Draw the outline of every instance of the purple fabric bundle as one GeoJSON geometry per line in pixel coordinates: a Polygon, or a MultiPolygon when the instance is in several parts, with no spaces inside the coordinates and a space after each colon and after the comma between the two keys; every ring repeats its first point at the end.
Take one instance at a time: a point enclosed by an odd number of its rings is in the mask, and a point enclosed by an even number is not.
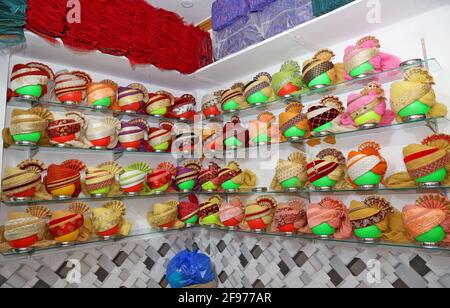
{"type": "Polygon", "coordinates": [[[257,13],[259,21],[259,23],[265,39],[269,38],[306,22],[314,18],[312,10],[312,4],[311,0],[278,0],[268,5],[261,11],[257,13]]]}
{"type": "Polygon", "coordinates": [[[249,7],[249,8],[251,12],[255,12],[264,10],[266,6],[276,1],[277,0],[247,0],[249,7]]]}
{"type": "Polygon", "coordinates": [[[212,5],[212,23],[214,31],[218,31],[222,30],[231,25],[241,18],[243,18],[245,23],[248,19],[248,15],[250,11],[247,2],[244,0],[216,0],[212,5]]]}

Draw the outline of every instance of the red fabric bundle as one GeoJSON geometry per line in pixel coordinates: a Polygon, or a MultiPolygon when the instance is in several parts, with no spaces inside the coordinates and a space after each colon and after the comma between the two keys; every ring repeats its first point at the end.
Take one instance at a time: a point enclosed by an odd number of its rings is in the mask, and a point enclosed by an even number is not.
{"type": "Polygon", "coordinates": [[[212,62],[212,43],[208,33],[194,26],[185,24],[182,18],[175,13],[153,7],[143,0],[80,0],[81,16],[81,23],[69,23],[66,16],[68,12],[72,13],[72,8],[67,8],[68,0],[28,0],[27,29],[47,38],[54,38],[61,37],[66,46],[84,51],[97,49],[103,52],[119,56],[126,55],[133,65],[142,64],[151,64],[163,70],[177,70],[184,74],[188,74],[212,62]]]}
{"type": "Polygon", "coordinates": [[[137,1],[135,6],[133,7],[134,15],[134,19],[131,27],[130,36],[130,49],[127,56],[132,64],[153,63],[156,54],[155,52],[159,45],[159,26],[160,20],[157,13],[157,9],[147,4],[143,1],[137,1]]]}
{"type": "Polygon", "coordinates": [[[127,54],[130,48],[130,35],[133,23],[137,22],[135,6],[137,2],[142,2],[139,0],[129,0],[125,1],[121,0],[110,0],[105,2],[101,12],[101,21],[100,26],[101,30],[98,45],[98,49],[102,52],[118,56],[122,56],[127,54]]]}
{"type": "Polygon", "coordinates": [[[96,50],[101,29],[100,26],[102,10],[107,0],[79,0],[80,2],[81,13],[80,18],[80,23],[74,22],[70,22],[66,18],[66,31],[62,38],[64,44],[72,48],[83,51],[89,51],[96,50]]]}
{"type": "Polygon", "coordinates": [[[67,7],[67,0],[28,0],[27,14],[26,19],[26,28],[29,30],[47,38],[54,38],[59,37],[63,34],[65,27],[65,23],[67,7]]]}

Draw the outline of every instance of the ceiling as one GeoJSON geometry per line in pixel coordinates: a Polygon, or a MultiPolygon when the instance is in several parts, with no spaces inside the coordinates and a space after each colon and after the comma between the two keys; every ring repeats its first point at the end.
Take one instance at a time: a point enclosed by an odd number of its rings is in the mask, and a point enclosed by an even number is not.
{"type": "Polygon", "coordinates": [[[193,2],[194,6],[190,8],[184,8],[181,4],[184,0],[145,0],[154,6],[178,13],[181,16],[189,23],[198,24],[207,19],[211,16],[211,7],[214,0],[187,0],[193,2]]]}

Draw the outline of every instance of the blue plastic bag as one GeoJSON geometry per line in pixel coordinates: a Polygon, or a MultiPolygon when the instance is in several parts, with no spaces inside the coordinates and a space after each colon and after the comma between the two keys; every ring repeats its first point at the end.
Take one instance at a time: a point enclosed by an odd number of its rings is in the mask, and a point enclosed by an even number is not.
{"type": "Polygon", "coordinates": [[[167,269],[166,276],[169,283],[172,288],[181,288],[193,285],[209,283],[215,279],[215,274],[213,270],[211,260],[207,255],[200,253],[196,250],[192,252],[188,250],[183,250],[172,258],[169,262],[167,269]]]}

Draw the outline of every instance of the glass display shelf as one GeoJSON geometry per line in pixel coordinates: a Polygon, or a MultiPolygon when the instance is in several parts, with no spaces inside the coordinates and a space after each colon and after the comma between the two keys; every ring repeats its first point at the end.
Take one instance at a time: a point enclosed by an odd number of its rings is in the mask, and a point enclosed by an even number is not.
{"type": "Polygon", "coordinates": [[[258,114],[263,111],[272,111],[284,108],[289,101],[296,101],[301,102],[306,106],[309,104],[317,102],[321,100],[324,95],[339,95],[355,91],[359,91],[365,87],[368,83],[375,81],[381,84],[386,84],[403,79],[405,72],[411,68],[419,66],[427,67],[430,72],[436,72],[441,70],[442,68],[438,61],[434,58],[431,58],[415,64],[406,65],[402,67],[389,70],[348,81],[314,90],[306,90],[299,94],[279,98],[271,102],[256,106],[252,106],[248,108],[224,113],[216,117],[204,119],[213,122],[224,122],[229,120],[232,116],[236,115],[240,117],[246,117],[258,114]]]}
{"type": "Polygon", "coordinates": [[[445,193],[450,189],[450,186],[429,187],[425,188],[417,187],[384,187],[382,186],[378,188],[366,189],[351,188],[349,189],[333,189],[329,191],[322,191],[311,188],[306,189],[305,192],[311,195],[316,194],[352,194],[359,195],[376,194],[380,193],[385,194],[400,194],[405,193],[412,194],[410,193],[418,194],[445,193]]]}
{"type": "Polygon", "coordinates": [[[46,247],[34,247],[29,249],[19,250],[12,250],[5,252],[0,253],[5,257],[18,256],[22,256],[31,255],[35,253],[44,252],[57,252],[63,249],[83,248],[85,247],[87,248],[92,245],[100,244],[105,243],[105,244],[117,242],[143,236],[162,235],[167,235],[179,231],[179,229],[167,229],[167,230],[147,228],[148,229],[137,230],[133,231],[127,236],[123,236],[119,235],[108,238],[100,238],[95,235],[94,234],[90,240],[83,242],[75,242],[68,245],[58,244],[53,245],[46,247]]]}
{"type": "Polygon", "coordinates": [[[310,234],[291,233],[274,232],[264,231],[258,232],[250,230],[234,229],[228,229],[224,227],[213,226],[205,227],[204,226],[201,228],[208,228],[212,230],[223,232],[233,232],[245,234],[267,236],[286,237],[284,238],[301,239],[315,242],[339,244],[343,243],[372,246],[380,246],[400,248],[417,249],[423,249],[429,251],[439,251],[450,252],[450,245],[442,243],[438,245],[433,247],[429,247],[417,242],[405,243],[398,243],[381,240],[373,242],[368,242],[355,238],[345,239],[323,238],[310,234]]]}
{"type": "Polygon", "coordinates": [[[429,118],[421,120],[401,123],[394,123],[387,125],[366,129],[360,129],[335,133],[330,133],[325,136],[317,137],[313,136],[295,141],[289,141],[289,140],[281,142],[257,145],[251,145],[250,147],[234,149],[227,149],[224,151],[226,158],[232,158],[242,156],[247,157],[244,152],[249,152],[260,149],[268,149],[287,144],[301,144],[310,140],[332,136],[336,137],[337,139],[364,136],[368,134],[377,134],[389,132],[398,129],[408,129],[422,127],[428,127],[433,133],[438,133],[440,124],[445,126],[450,124],[450,120],[445,117],[437,117],[435,118],[429,118]]]}
{"type": "Polygon", "coordinates": [[[148,121],[153,122],[158,122],[164,120],[181,123],[192,124],[193,122],[192,120],[184,119],[177,119],[160,116],[146,114],[134,113],[129,113],[121,111],[116,111],[109,109],[97,109],[90,106],[85,105],[81,104],[64,104],[56,102],[47,101],[39,100],[34,100],[24,99],[19,97],[15,97],[9,102],[7,104],[8,107],[29,108],[36,107],[45,107],[51,111],[62,112],[73,111],[77,111],[85,115],[90,116],[110,116],[120,118],[127,117],[141,118],[148,121]]]}
{"type": "Polygon", "coordinates": [[[129,200],[150,199],[168,197],[181,198],[191,194],[209,196],[213,195],[228,196],[237,196],[272,195],[285,195],[298,196],[309,199],[309,195],[320,194],[351,194],[355,195],[386,194],[403,194],[401,193],[415,194],[446,193],[450,186],[439,186],[441,187],[427,188],[412,187],[404,188],[394,188],[382,187],[375,189],[364,190],[362,189],[335,189],[328,191],[318,191],[313,188],[306,188],[294,190],[272,190],[265,188],[256,188],[252,190],[222,191],[184,191],[186,192],[173,191],[157,194],[126,195],[122,195],[107,197],[96,198],[88,196],[83,196],[76,198],[41,200],[21,200],[1,201],[4,205],[9,207],[26,206],[38,204],[48,205],[75,202],[101,202],[113,200],[129,200]]]}
{"type": "Polygon", "coordinates": [[[184,197],[190,194],[205,195],[205,196],[214,195],[228,196],[226,195],[238,196],[267,195],[297,195],[307,197],[306,192],[301,190],[268,190],[264,188],[259,188],[254,190],[222,191],[195,191],[185,192],[173,191],[157,194],[126,195],[123,195],[97,198],[88,196],[83,196],[76,198],[42,200],[27,200],[1,201],[4,205],[9,207],[24,206],[39,204],[48,204],[46,205],[74,202],[100,202],[114,200],[129,200],[150,199],[168,197],[172,197],[176,198],[180,197],[184,197]]]}
{"type": "Polygon", "coordinates": [[[57,152],[66,153],[66,152],[78,154],[106,154],[116,156],[115,160],[116,159],[124,155],[139,156],[170,157],[177,159],[183,157],[189,158],[193,158],[198,157],[198,155],[187,153],[157,152],[135,151],[130,151],[115,149],[101,149],[87,148],[65,147],[34,145],[12,145],[4,148],[7,150],[11,150],[32,152],[33,156],[39,152],[57,152]]]}
{"type": "MultiPolygon", "coordinates": [[[[307,138],[296,141],[286,141],[282,142],[257,145],[253,145],[245,148],[231,149],[225,149],[224,151],[208,152],[195,151],[194,153],[172,152],[169,153],[165,152],[157,153],[159,152],[130,151],[111,149],[102,149],[84,148],[66,147],[31,145],[14,145],[4,148],[9,149],[23,151],[28,151],[34,154],[38,152],[67,152],[83,154],[95,153],[96,154],[110,154],[119,157],[123,155],[148,156],[165,157],[171,157],[175,159],[184,158],[200,158],[204,155],[207,158],[246,158],[254,151],[260,149],[265,150],[288,144],[301,144],[317,137],[312,137],[307,138]]],[[[427,127],[437,134],[439,125],[446,125],[450,124],[450,120],[445,117],[438,117],[436,118],[429,118],[412,122],[398,123],[362,130],[357,130],[335,133],[331,133],[327,136],[334,136],[337,138],[343,138],[383,133],[397,129],[408,129],[420,127],[427,127]]]]}
{"type": "Polygon", "coordinates": [[[382,240],[371,242],[367,242],[354,238],[347,239],[321,238],[311,234],[289,233],[263,231],[243,230],[238,228],[232,229],[215,225],[209,226],[199,225],[197,224],[192,226],[179,229],[160,229],[150,228],[132,231],[130,235],[126,236],[116,236],[109,238],[100,238],[94,235],[89,241],[83,242],[76,242],[69,245],[56,244],[48,247],[39,247],[22,250],[12,250],[0,253],[5,257],[24,256],[42,252],[59,252],[64,249],[83,248],[87,248],[91,245],[97,245],[113,243],[124,241],[139,237],[150,236],[163,236],[196,229],[202,229],[227,233],[245,234],[251,236],[261,236],[280,237],[292,239],[297,239],[309,241],[314,243],[318,242],[326,244],[347,244],[358,245],[366,247],[385,247],[433,251],[450,252],[450,245],[442,243],[438,245],[429,247],[422,244],[414,242],[408,243],[395,243],[382,240]]]}

